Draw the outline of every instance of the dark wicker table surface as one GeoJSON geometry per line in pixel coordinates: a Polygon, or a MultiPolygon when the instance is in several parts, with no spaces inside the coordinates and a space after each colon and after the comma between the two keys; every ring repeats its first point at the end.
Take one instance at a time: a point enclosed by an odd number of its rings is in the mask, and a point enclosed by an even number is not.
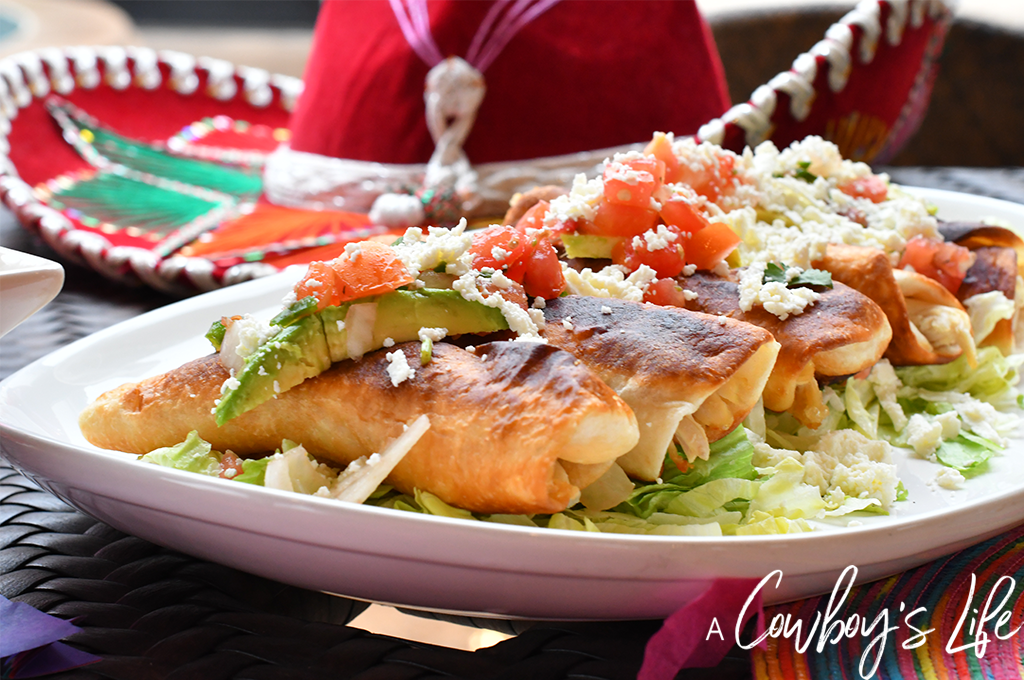
{"type": "MultiPolygon", "coordinates": [[[[172,551],[119,532],[78,512],[36,486],[0,459],[0,595],[64,618],[75,618],[82,631],[67,641],[102,658],[98,663],[53,677],[81,680],[216,679],[411,678],[635,678],[647,640],[660,626],[657,621],[578,624],[489,622],[465,619],[460,623],[493,627],[516,636],[485,649],[467,652],[377,635],[347,625],[366,604],[283,585],[172,551]]],[[[52,303],[0,340],[0,379],[56,349],[120,321],[172,302],[174,298],[144,288],[128,288],[67,261],[65,288],[52,303]]],[[[892,179],[903,184],[949,189],[1024,203],[1024,168],[889,168],[892,179]]],[[[0,245],[55,259],[55,254],[35,236],[20,229],[9,212],[0,213],[0,245]]],[[[683,671],[681,678],[738,678],[751,676],[746,655],[735,649],[717,669],[683,671]]]]}

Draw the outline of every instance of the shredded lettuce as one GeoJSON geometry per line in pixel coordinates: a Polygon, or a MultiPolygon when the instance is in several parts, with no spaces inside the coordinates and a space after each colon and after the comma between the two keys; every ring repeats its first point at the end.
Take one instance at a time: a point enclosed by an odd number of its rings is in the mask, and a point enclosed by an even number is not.
{"type": "Polygon", "coordinates": [[[191,431],[183,442],[176,445],[157,449],[140,457],[141,461],[166,467],[213,476],[219,476],[221,469],[221,462],[220,457],[217,453],[213,452],[210,444],[199,437],[197,431],[191,431]]]}
{"type": "Polygon", "coordinates": [[[953,439],[943,441],[937,449],[935,454],[939,462],[962,473],[971,472],[977,472],[991,457],[995,453],[1002,450],[997,444],[988,439],[963,431],[953,439]]]}

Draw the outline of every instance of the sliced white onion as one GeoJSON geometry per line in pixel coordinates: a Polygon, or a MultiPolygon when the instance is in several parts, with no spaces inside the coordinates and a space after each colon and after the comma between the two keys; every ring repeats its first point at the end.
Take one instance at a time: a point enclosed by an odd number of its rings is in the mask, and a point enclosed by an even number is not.
{"type": "Polygon", "coordinates": [[[374,454],[368,458],[364,456],[351,463],[339,476],[331,490],[331,495],[334,499],[356,503],[363,503],[385,479],[431,426],[427,415],[421,415],[408,426],[406,430],[379,454],[374,454]]]}

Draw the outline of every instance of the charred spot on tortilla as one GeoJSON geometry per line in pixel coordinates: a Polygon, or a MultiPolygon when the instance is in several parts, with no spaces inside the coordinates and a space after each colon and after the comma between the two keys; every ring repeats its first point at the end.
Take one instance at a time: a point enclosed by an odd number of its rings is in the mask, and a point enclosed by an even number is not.
{"type": "Polygon", "coordinates": [[[732,431],[755,406],[774,363],[779,348],[769,332],[746,323],[685,310],[606,298],[568,296],[549,301],[544,310],[546,324],[543,334],[550,344],[571,352],[618,393],[636,414],[641,436],[635,448],[617,462],[632,477],[651,481],[659,477],[667,450],[675,439],[689,458],[706,457],[709,443],[732,431]]]}

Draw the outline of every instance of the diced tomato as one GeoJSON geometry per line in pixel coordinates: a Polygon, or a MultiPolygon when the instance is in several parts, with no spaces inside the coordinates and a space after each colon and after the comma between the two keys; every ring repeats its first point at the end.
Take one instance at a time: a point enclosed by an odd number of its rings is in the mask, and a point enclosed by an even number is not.
{"type": "Polygon", "coordinates": [[[599,206],[592,226],[593,231],[588,230],[589,225],[580,224],[580,232],[606,236],[625,236],[630,237],[641,234],[654,227],[657,221],[658,213],[648,208],[642,208],[603,201],[599,206]]]}
{"type": "Polygon", "coordinates": [[[566,285],[561,266],[556,250],[548,240],[541,240],[527,258],[527,264],[523,279],[523,284],[528,295],[548,299],[558,297],[564,290],[566,285]]]}
{"type": "Polygon", "coordinates": [[[641,236],[630,239],[622,239],[613,250],[613,262],[623,265],[632,271],[636,271],[642,265],[646,265],[654,270],[660,278],[678,276],[686,265],[684,250],[686,235],[675,226],[666,225],[659,229],[677,237],[661,249],[649,250],[647,241],[641,236]]]}
{"type": "Polygon", "coordinates": [[[242,459],[230,451],[226,451],[223,455],[221,461],[221,468],[219,476],[222,478],[231,479],[239,475],[244,471],[242,463],[242,459]]]}
{"type": "Polygon", "coordinates": [[[672,143],[668,135],[659,132],[654,134],[653,138],[644,149],[644,154],[652,156],[665,163],[665,173],[662,182],[675,183],[679,181],[679,168],[680,164],[672,149],[672,143]]]}
{"type": "Polygon", "coordinates": [[[508,225],[496,225],[473,233],[470,251],[473,255],[473,268],[479,270],[486,268],[497,270],[510,267],[527,253],[527,240],[523,233],[514,226],[508,225]]]}
{"type": "Polygon", "coordinates": [[[662,202],[661,217],[667,225],[671,225],[683,232],[692,233],[700,230],[708,226],[709,222],[695,206],[684,200],[675,199],[662,202]]]}
{"type": "Polygon", "coordinates": [[[327,262],[315,261],[308,265],[307,272],[303,279],[294,288],[297,299],[301,300],[307,297],[312,296],[316,298],[318,303],[317,308],[319,309],[338,304],[336,275],[332,267],[327,262]]]}
{"type": "Polygon", "coordinates": [[[413,282],[414,278],[392,247],[372,240],[359,243],[359,250],[349,255],[343,255],[329,262],[336,275],[337,283],[338,302],[344,302],[369,296],[388,293],[413,282]]]}
{"type": "Polygon", "coordinates": [[[644,301],[663,306],[669,306],[684,307],[686,302],[682,287],[673,278],[661,278],[651,282],[647,288],[644,297],[644,301]]]}
{"type": "Polygon", "coordinates": [[[709,270],[713,268],[730,254],[740,242],[740,237],[725,224],[716,222],[693,234],[686,244],[686,264],[693,264],[699,269],[709,270]]]}
{"type": "Polygon", "coordinates": [[[955,295],[973,261],[972,254],[967,248],[948,242],[917,236],[908,241],[904,252],[898,265],[901,269],[909,265],[915,272],[936,280],[955,295]]]}
{"type": "Polygon", "coordinates": [[[622,162],[611,162],[606,165],[603,177],[604,192],[603,197],[605,202],[640,208],[649,207],[652,194],[659,185],[654,174],[644,169],[642,165],[638,168],[633,164],[622,162]]]}
{"type": "MultiPolygon", "coordinates": [[[[528,209],[523,215],[515,224],[515,228],[521,233],[525,234],[527,229],[540,229],[544,228],[544,219],[549,210],[550,206],[549,201],[539,201],[528,209]]],[[[554,231],[566,231],[570,230],[570,225],[558,225],[554,231]]]]}
{"type": "Polygon", "coordinates": [[[319,309],[364,297],[386,293],[413,282],[413,278],[395,251],[388,245],[371,241],[365,241],[358,244],[360,248],[351,255],[345,254],[329,262],[316,261],[309,264],[304,278],[294,288],[297,299],[302,299],[311,295],[317,299],[319,309]]]}
{"type": "Polygon", "coordinates": [[[700,159],[693,164],[681,163],[679,167],[677,181],[691,186],[697,193],[711,201],[717,203],[722,196],[730,195],[734,192],[735,166],[735,159],[730,153],[724,153],[715,160],[700,159]]]}
{"type": "Polygon", "coordinates": [[[888,185],[881,177],[874,175],[868,176],[855,179],[840,185],[837,188],[844,193],[850,196],[858,198],[866,198],[875,203],[879,203],[887,199],[888,185]]]}

